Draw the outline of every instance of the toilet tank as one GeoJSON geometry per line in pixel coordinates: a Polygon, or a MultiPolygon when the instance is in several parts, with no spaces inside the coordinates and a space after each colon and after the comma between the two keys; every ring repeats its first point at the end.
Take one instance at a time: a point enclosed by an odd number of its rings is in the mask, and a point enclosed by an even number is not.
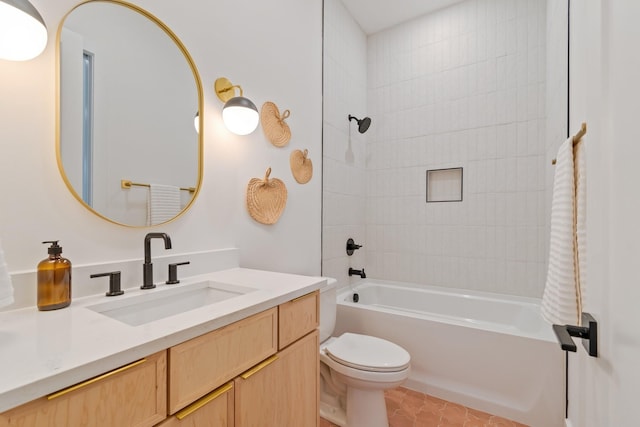
{"type": "Polygon", "coordinates": [[[333,278],[327,278],[327,284],[320,289],[320,328],[319,326],[320,333],[319,340],[322,342],[331,337],[335,328],[336,321],[337,299],[337,280],[333,278]]]}

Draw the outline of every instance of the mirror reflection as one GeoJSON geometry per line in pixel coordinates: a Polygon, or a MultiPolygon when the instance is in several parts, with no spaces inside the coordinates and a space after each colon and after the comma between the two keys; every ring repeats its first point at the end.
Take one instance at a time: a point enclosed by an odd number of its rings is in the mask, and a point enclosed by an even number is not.
{"type": "Polygon", "coordinates": [[[96,214],[112,222],[132,226],[156,225],[171,220],[188,208],[195,198],[201,179],[201,139],[194,125],[194,118],[200,109],[202,89],[197,72],[187,51],[169,29],[148,13],[132,5],[109,1],[93,1],[79,5],[68,14],[61,25],[58,36],[59,84],[58,162],[62,175],[75,197],[96,214]]]}

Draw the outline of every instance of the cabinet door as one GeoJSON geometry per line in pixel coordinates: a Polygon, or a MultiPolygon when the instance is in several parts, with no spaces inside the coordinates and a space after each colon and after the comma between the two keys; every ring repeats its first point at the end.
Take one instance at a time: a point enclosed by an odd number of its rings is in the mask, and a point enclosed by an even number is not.
{"type": "Polygon", "coordinates": [[[199,398],[232,379],[247,369],[277,352],[277,309],[273,308],[175,346],[169,349],[169,413],[172,414],[190,404],[199,398]]]}
{"type": "Polygon", "coordinates": [[[128,426],[151,426],[166,418],[166,352],[162,351],[142,360],[115,370],[8,411],[0,415],[0,426],[40,427],[93,426],[99,427],[128,426]]]}
{"type": "Polygon", "coordinates": [[[281,350],[318,327],[319,317],[319,291],[316,291],[282,304],[278,307],[279,345],[278,350],[281,350]]]}
{"type": "Polygon", "coordinates": [[[234,398],[233,381],[223,386],[206,395],[192,404],[188,406],[160,424],[158,427],[234,427],[234,398]]]}
{"type": "Polygon", "coordinates": [[[260,364],[235,379],[235,427],[272,427],[277,426],[290,427],[297,426],[311,427],[319,425],[319,354],[318,331],[316,330],[260,364]]]}

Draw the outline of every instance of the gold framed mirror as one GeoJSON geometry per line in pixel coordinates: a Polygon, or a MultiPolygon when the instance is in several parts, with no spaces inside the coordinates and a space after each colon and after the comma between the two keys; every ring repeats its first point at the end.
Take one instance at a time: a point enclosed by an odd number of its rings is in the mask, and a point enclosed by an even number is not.
{"type": "Polygon", "coordinates": [[[131,227],[153,226],[174,220],[191,207],[198,194],[202,179],[203,150],[202,85],[195,63],[185,47],[173,32],[153,15],[137,6],[118,0],[90,0],[79,4],[66,14],[58,28],[56,57],[57,61],[56,156],[62,178],[75,198],[93,213],[110,222],[131,227]]]}

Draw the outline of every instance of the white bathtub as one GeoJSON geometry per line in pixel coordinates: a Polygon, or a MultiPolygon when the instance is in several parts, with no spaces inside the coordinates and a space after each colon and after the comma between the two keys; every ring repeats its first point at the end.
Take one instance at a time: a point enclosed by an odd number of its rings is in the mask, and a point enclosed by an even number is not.
{"type": "Polygon", "coordinates": [[[560,427],[564,425],[564,356],[550,326],[540,316],[539,300],[411,284],[365,279],[355,287],[343,289],[338,295],[337,324],[335,335],[348,331],[378,336],[399,344],[411,354],[411,374],[405,385],[409,388],[535,427],[560,427]],[[353,303],[353,292],[359,293],[359,303],[353,303]]]}

